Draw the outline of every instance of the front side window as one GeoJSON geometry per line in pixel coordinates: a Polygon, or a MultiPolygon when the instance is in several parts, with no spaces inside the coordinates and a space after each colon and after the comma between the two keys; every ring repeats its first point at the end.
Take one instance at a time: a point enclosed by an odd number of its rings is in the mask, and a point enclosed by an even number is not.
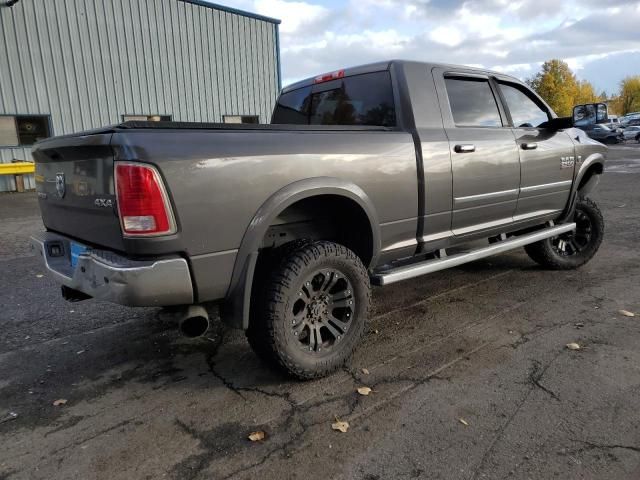
{"type": "Polygon", "coordinates": [[[359,125],[392,127],[396,125],[396,119],[391,78],[388,71],[383,71],[345,77],[287,92],[281,95],[276,106],[272,120],[272,124],[347,125],[359,125]]]}
{"type": "Polygon", "coordinates": [[[0,116],[0,146],[30,146],[40,140],[51,136],[49,117],[46,115],[18,115],[14,116],[0,116]]]}
{"type": "Polygon", "coordinates": [[[539,127],[550,119],[546,110],[520,88],[514,85],[500,82],[500,87],[513,121],[513,125],[520,128],[535,127],[539,127]]]}
{"type": "Polygon", "coordinates": [[[451,110],[456,126],[475,127],[501,127],[502,123],[496,100],[490,87],[488,80],[472,78],[446,77],[445,80],[448,97],[451,110]]]}

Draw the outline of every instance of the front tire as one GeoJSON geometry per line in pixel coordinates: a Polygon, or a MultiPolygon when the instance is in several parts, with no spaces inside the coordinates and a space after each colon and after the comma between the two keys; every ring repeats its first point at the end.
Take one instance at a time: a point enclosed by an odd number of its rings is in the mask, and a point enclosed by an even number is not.
{"type": "Polygon", "coordinates": [[[525,246],[525,250],[531,259],[544,267],[557,270],[567,270],[577,268],[587,263],[597,252],[602,242],[604,235],[604,220],[601,212],[595,202],[587,198],[580,200],[576,206],[573,220],[576,224],[576,230],[554,237],[550,238],[525,246]]]}
{"type": "Polygon", "coordinates": [[[289,249],[275,262],[257,291],[252,306],[253,313],[247,335],[250,344],[259,356],[274,363],[289,374],[300,379],[310,379],[324,376],[341,367],[350,357],[365,331],[369,313],[371,293],[367,270],[356,254],[344,246],[326,241],[303,243],[289,249]]]}

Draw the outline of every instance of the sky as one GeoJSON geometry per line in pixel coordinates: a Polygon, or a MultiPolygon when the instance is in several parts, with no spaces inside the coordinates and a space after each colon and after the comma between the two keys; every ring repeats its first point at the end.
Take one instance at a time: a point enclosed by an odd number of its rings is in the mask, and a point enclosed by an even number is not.
{"type": "Polygon", "coordinates": [[[564,59],[580,79],[591,81],[597,92],[617,93],[620,81],[626,76],[640,74],[640,0],[316,0],[295,1],[281,0],[216,0],[217,3],[281,19],[280,32],[283,85],[308,77],[346,67],[395,58],[412,60],[442,62],[483,67],[508,73],[524,80],[534,75],[545,60],[556,58],[564,59]]]}

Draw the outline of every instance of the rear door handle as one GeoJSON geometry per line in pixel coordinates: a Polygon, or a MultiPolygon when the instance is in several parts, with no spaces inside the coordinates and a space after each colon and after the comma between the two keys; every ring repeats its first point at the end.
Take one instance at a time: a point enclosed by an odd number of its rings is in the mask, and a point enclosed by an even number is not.
{"type": "Polygon", "coordinates": [[[521,144],[521,148],[524,150],[533,150],[537,148],[538,147],[537,143],[533,142],[531,143],[523,143],[521,144]]]}
{"type": "Polygon", "coordinates": [[[454,150],[457,153],[470,153],[475,151],[475,145],[471,144],[458,144],[460,145],[455,145],[454,150]]]}

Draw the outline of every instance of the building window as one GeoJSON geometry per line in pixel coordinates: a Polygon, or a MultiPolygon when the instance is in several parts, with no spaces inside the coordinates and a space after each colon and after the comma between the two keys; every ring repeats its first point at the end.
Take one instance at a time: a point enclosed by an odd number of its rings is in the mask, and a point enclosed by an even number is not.
{"type": "Polygon", "coordinates": [[[51,136],[51,131],[49,117],[48,115],[15,115],[13,116],[0,116],[0,146],[30,146],[40,140],[51,136]]]}
{"type": "Polygon", "coordinates": [[[259,124],[259,117],[256,115],[223,115],[223,123],[242,124],[259,124]]]}
{"type": "Polygon", "coordinates": [[[128,115],[122,115],[122,122],[133,121],[171,121],[173,116],[169,115],[160,115],[156,114],[150,115],[137,115],[132,114],[128,115]]]}

